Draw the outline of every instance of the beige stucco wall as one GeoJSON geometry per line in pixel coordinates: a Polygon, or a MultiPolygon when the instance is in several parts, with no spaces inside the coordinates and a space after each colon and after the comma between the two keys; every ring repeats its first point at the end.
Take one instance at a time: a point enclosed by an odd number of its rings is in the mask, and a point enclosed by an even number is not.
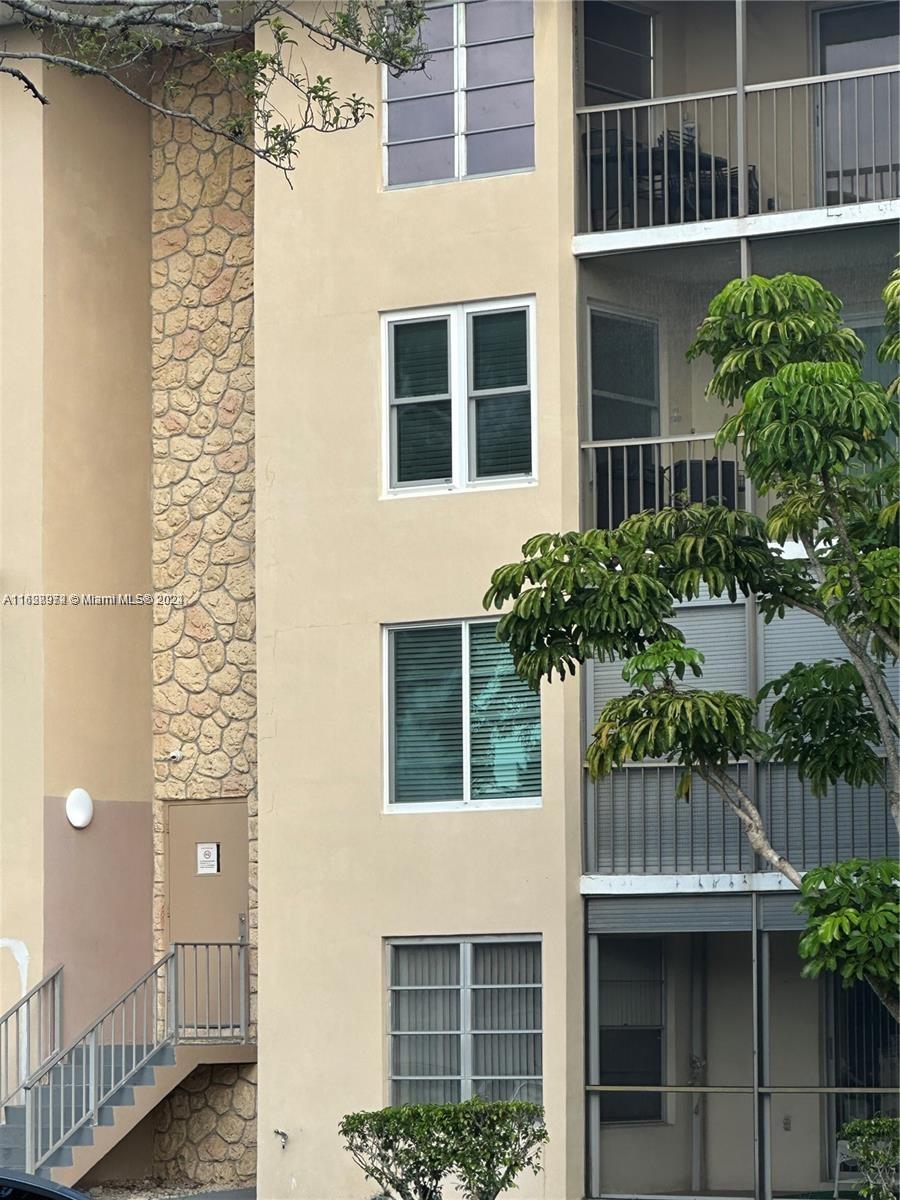
{"type": "MultiPolygon", "coordinates": [[[[42,451],[42,385],[43,227],[42,119],[39,105],[6,79],[0,91],[0,577],[4,594],[41,590],[42,451]]],[[[0,942],[0,1012],[20,995],[20,977],[13,950],[30,955],[22,964],[30,982],[39,979],[42,962],[42,890],[43,742],[42,623],[38,612],[0,605],[0,937],[20,946],[0,942]]],[[[22,44],[23,34],[8,32],[8,45],[22,44]]]]}
{"type": "MultiPolygon", "coordinates": [[[[117,97],[108,87],[58,72],[45,80],[49,104],[43,107],[6,79],[0,93],[2,308],[2,589],[3,593],[142,592],[149,591],[149,351],[147,333],[149,322],[149,121],[144,110],[117,97]],[[117,162],[117,189],[109,188],[109,158],[117,162]]],[[[149,687],[150,607],[5,607],[1,612],[3,787],[0,793],[0,937],[25,943],[32,983],[54,962],[65,959],[73,989],[70,1019],[82,1022],[127,983],[117,968],[142,970],[149,960],[149,874],[135,870],[123,878],[117,944],[129,946],[124,957],[103,940],[109,896],[81,886],[85,870],[102,871],[107,855],[149,861],[151,765],[149,687]],[[65,821],[61,798],[75,785],[87,787],[98,804],[93,825],[76,836],[65,821]],[[103,815],[121,800],[144,815],[124,825],[103,815]],[[78,930],[72,926],[72,897],[83,898],[78,930]],[[44,858],[54,886],[44,890],[44,858]]],[[[17,997],[20,983],[7,948],[0,952],[0,1009],[17,997]]]]}
{"type": "MultiPolygon", "coordinates": [[[[258,586],[261,714],[260,895],[261,1029],[292,1028],[291,1038],[260,1042],[260,1196],[364,1196],[368,1185],[342,1148],[335,1129],[342,1113],[386,1103],[383,939],[394,935],[539,932],[543,935],[545,1099],[551,1136],[544,1175],[522,1182],[526,1194],[582,1195],[582,937],[577,885],[580,868],[578,686],[554,687],[543,698],[543,807],[537,810],[386,815],[382,810],[382,623],[476,615],[492,568],[513,557],[529,533],[577,525],[577,431],[574,267],[568,242],[572,231],[570,14],[567,5],[536,4],[536,168],[532,173],[383,192],[378,122],[329,138],[306,137],[292,191],[269,168],[257,167],[258,586]],[[381,499],[380,311],[521,294],[537,295],[538,486],[423,498],[381,499]],[[286,1150],[268,1130],[288,1130],[286,1150]]],[[[350,58],[322,59],[310,50],[308,68],[335,74],[338,87],[378,98],[377,71],[350,58]]]]}

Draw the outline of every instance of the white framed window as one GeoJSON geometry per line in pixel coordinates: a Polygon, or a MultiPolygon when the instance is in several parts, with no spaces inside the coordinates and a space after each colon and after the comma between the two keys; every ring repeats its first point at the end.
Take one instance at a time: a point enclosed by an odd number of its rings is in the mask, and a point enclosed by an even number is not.
{"type": "Polygon", "coordinates": [[[538,806],[541,801],[541,755],[540,698],[516,674],[509,648],[496,637],[497,620],[474,619],[386,627],[385,632],[385,721],[386,807],[388,811],[430,811],[538,806]]]}
{"type": "Polygon", "coordinates": [[[385,493],[397,496],[420,490],[442,491],[489,486],[518,486],[536,481],[535,312],[534,296],[383,314],[382,323],[385,407],[383,456],[385,493]]]}
{"type": "Polygon", "coordinates": [[[459,0],[429,5],[421,36],[430,53],[424,69],[394,78],[385,68],[383,76],[383,150],[385,187],[399,187],[526,170],[534,167],[533,0],[459,0]]]}
{"type": "Polygon", "coordinates": [[[477,1095],[486,1100],[542,1100],[542,1008],[541,941],[537,935],[497,937],[397,939],[387,943],[388,1013],[390,1104],[397,1105],[417,1103],[455,1103],[477,1095]]]}

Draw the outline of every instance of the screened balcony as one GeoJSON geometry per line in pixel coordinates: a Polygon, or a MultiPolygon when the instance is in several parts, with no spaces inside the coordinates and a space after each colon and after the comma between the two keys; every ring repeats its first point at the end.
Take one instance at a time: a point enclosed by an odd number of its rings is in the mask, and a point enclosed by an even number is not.
{"type": "MultiPolygon", "coordinates": [[[[595,782],[586,778],[584,871],[589,875],[653,875],[739,873],[760,870],[736,817],[713,788],[694,775],[687,800],[675,794],[682,770],[668,763],[630,764],[595,782]]],[[[897,834],[882,785],[853,787],[842,781],[819,794],[792,768],[779,763],[742,763],[733,765],[730,773],[754,799],[774,847],[802,871],[843,858],[897,856],[897,834]]],[[[709,599],[680,606],[675,619],[687,642],[705,655],[702,682],[686,684],[754,696],[764,681],[776,678],[798,662],[845,658],[846,651],[836,635],[810,614],[793,611],[767,625],[743,603],[709,599]]],[[[606,701],[627,691],[618,663],[591,663],[588,669],[587,726],[592,729],[606,701]]],[[[765,716],[772,697],[762,707],[765,716]]]]}
{"type": "Polygon", "coordinates": [[[898,1032],[896,1023],[865,983],[843,990],[838,979],[804,980],[797,945],[802,919],[794,910],[794,896],[771,893],[753,898],[749,895],[593,897],[586,902],[586,1148],[588,1197],[745,1197],[766,1200],[851,1195],[853,1177],[838,1154],[838,1131],[848,1119],[898,1111],[898,1032]]]}
{"type": "MultiPolygon", "coordinates": [[[[737,241],[659,248],[583,258],[579,266],[583,303],[582,354],[587,370],[581,417],[582,520],[585,527],[611,529],[637,512],[693,503],[717,503],[733,509],[761,512],[766,498],[755,497],[744,467],[741,444],[715,445],[715,434],[728,410],[706,392],[712,369],[708,359],[687,360],[685,354],[713,296],[742,270],[740,250],[737,241]]],[[[754,239],[748,243],[749,270],[768,277],[788,270],[817,278],[844,301],[844,321],[857,332],[865,346],[862,367],[866,377],[887,383],[894,373],[891,363],[878,363],[875,351],[884,333],[880,295],[896,251],[895,226],[884,223],[863,227],[754,239]]]]}
{"type": "Polygon", "coordinates": [[[682,225],[740,217],[890,201],[900,198],[900,20],[896,4],[879,0],[825,8],[799,3],[673,0],[654,15],[631,5],[583,0],[579,52],[580,94],[577,151],[581,193],[579,233],[604,233],[682,225]]]}

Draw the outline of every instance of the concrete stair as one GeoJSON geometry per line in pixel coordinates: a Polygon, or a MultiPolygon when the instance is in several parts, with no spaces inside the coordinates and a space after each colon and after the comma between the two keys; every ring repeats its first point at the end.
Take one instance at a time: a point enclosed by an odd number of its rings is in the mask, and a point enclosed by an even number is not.
{"type": "MultiPolygon", "coordinates": [[[[38,1170],[37,1175],[72,1187],[198,1065],[209,1063],[244,1063],[256,1060],[256,1046],[236,1044],[192,1044],[162,1045],[99,1107],[96,1125],[90,1118],[66,1137],[63,1143],[38,1170]]],[[[48,1078],[35,1089],[35,1101],[40,1113],[41,1146],[45,1147],[58,1139],[63,1128],[70,1129],[86,1114],[89,1104],[89,1065],[78,1047],[49,1072],[48,1078]]],[[[22,1171],[26,1170],[26,1136],[24,1103],[6,1105],[0,1123],[0,1166],[22,1171]]],[[[107,1048],[100,1068],[101,1094],[107,1090],[111,1080],[127,1074],[130,1062],[139,1062],[146,1052],[142,1046],[107,1048]]]]}

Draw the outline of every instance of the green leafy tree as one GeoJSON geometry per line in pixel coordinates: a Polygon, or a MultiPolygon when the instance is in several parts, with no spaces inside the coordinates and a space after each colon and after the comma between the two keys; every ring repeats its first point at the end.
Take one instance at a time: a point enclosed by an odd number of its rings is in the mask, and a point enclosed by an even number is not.
{"type": "Polygon", "coordinates": [[[356,126],[373,113],[372,104],[356,93],[341,97],[329,76],[310,76],[302,62],[302,39],[330,50],[348,50],[398,73],[423,67],[426,55],[419,33],[424,13],[424,0],[336,0],[309,10],[277,0],[186,4],[164,0],[117,0],[93,5],[81,0],[7,0],[4,6],[10,16],[35,36],[31,48],[5,43],[0,48],[0,73],[19,81],[40,104],[49,101],[31,65],[37,63],[107,80],[112,87],[158,114],[182,119],[244,148],[287,173],[295,168],[300,138],[305,131],[334,132],[356,126]],[[205,64],[245,101],[243,114],[220,119],[187,103],[180,104],[179,63],[185,59],[205,64]],[[257,37],[268,49],[256,49],[257,37]]]}
{"type": "MultiPolygon", "coordinates": [[[[587,766],[595,778],[631,762],[662,760],[682,766],[679,795],[688,796],[693,773],[713,788],[737,817],[755,854],[800,887],[800,871],[772,844],[758,808],[733,769],[740,759],[775,760],[792,766],[818,790],[843,778],[853,784],[883,784],[894,821],[900,825],[900,763],[897,742],[898,712],[885,672],[896,669],[900,620],[900,551],[898,545],[897,407],[882,385],[861,378],[859,337],[841,324],[841,302],[811,277],[785,275],[732,280],[714,299],[687,355],[709,354],[715,367],[708,391],[728,405],[740,405],[717,434],[717,445],[739,442],[747,475],[768,506],[766,519],[711,503],[670,507],[633,516],[613,530],[541,534],[524,543],[522,559],[495,570],[484,606],[511,607],[499,621],[498,636],[508,643],[520,675],[535,689],[592,659],[621,661],[629,692],[604,704],[587,751],[587,766]],[[703,656],[687,644],[676,622],[675,604],[697,598],[703,586],[715,597],[753,596],[767,623],[797,609],[818,619],[842,641],[847,660],[797,664],[755,698],[686,684],[701,679],[703,656]],[[788,541],[802,545],[805,558],[785,556],[781,549],[788,541]],[[764,723],[758,706],[767,693],[776,698],[764,723]]],[[[882,351],[888,357],[899,290],[892,281],[886,293],[889,332],[882,351]]],[[[864,971],[889,1007],[890,992],[864,971]]]]}
{"type": "Polygon", "coordinates": [[[900,1121],[895,1117],[879,1115],[871,1118],[854,1120],[845,1124],[839,1132],[839,1137],[848,1142],[848,1148],[861,1178],[857,1186],[857,1193],[869,1200],[895,1200],[897,1193],[897,1182],[900,1171],[900,1121]]]}

